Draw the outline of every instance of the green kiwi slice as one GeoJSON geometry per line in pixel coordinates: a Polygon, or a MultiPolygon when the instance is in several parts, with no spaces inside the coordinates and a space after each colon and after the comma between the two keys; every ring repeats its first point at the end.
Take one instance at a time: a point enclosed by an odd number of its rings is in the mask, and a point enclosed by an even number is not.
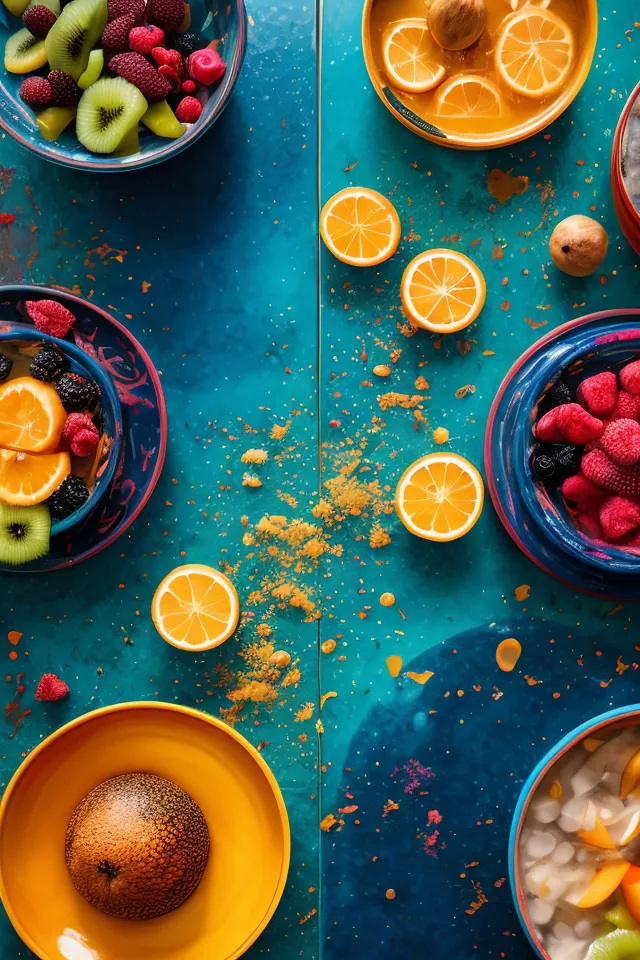
{"type": "Polygon", "coordinates": [[[0,503],[0,562],[14,566],[18,566],[41,557],[49,552],[50,531],[51,523],[48,507],[41,505],[26,507],[16,506],[0,503]]]}
{"type": "Polygon", "coordinates": [[[147,102],[139,90],[123,78],[103,78],[97,81],[84,92],[78,105],[76,132],[78,139],[87,149],[100,154],[112,153],[131,129],[137,127],[138,122],[147,109],[147,102]]]}
{"type": "Polygon", "coordinates": [[[24,27],[8,38],[5,48],[4,64],[7,71],[16,74],[23,74],[39,69],[46,63],[47,57],[44,40],[38,40],[24,27]]]}
{"type": "Polygon", "coordinates": [[[78,85],[82,90],[86,89],[99,79],[104,67],[104,51],[101,49],[93,49],[90,54],[87,67],[78,80],[78,85]]]}
{"type": "Polygon", "coordinates": [[[594,941],[587,954],[587,960],[637,960],[640,956],[640,932],[618,929],[594,941]]]}
{"type": "Polygon", "coordinates": [[[59,69],[70,75],[77,81],[87,68],[91,52],[101,36],[107,20],[107,0],[73,0],[63,9],[61,14],[50,30],[44,42],[47,56],[51,69],[59,69]]]}

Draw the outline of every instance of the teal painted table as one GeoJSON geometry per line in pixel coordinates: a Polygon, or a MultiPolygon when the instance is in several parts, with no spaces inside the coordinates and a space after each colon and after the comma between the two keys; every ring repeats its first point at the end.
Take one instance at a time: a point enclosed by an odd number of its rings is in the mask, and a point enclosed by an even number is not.
{"type": "MultiPolygon", "coordinates": [[[[504,878],[507,828],[518,788],[529,769],[561,732],[605,707],[637,700],[634,609],[575,595],[538,572],[506,538],[489,503],[473,533],[454,545],[435,545],[413,539],[397,522],[390,505],[396,481],[408,462],[433,449],[432,429],[445,426],[453,448],[480,465],[486,413],[502,377],[523,349],[560,322],[597,309],[638,305],[638,264],[619,233],[610,198],[608,167],[613,129],[623,103],[639,77],[632,0],[605,14],[591,77],[574,107],[544,134],[510,149],[476,154],[445,151],[414,137],[389,116],[369,86],[361,55],[358,5],[324,0],[321,114],[318,118],[314,8],[292,0],[281,4],[252,3],[249,54],[236,98],[214,131],[180,158],[143,174],[98,178],[72,174],[32,158],[7,139],[1,140],[0,210],[18,214],[13,226],[0,226],[1,279],[53,283],[76,291],[114,312],[147,347],[162,375],[171,427],[166,468],[154,498],[126,537],[84,566],[47,577],[2,577],[1,630],[22,632],[18,646],[5,643],[5,703],[12,702],[20,673],[26,687],[4,730],[3,783],[33,745],[66,720],[103,704],[139,698],[178,701],[224,716],[260,748],[282,784],[293,827],[292,869],[282,906],[250,955],[339,959],[348,956],[527,957],[504,878]],[[227,570],[239,589],[243,615],[238,634],[218,651],[191,657],[164,645],[151,626],[148,605],[163,574],[184,561],[213,563],[227,570]],[[420,250],[443,243],[471,254],[487,276],[488,301],[479,321],[460,337],[405,336],[397,289],[405,263],[420,250]],[[339,264],[317,246],[318,125],[322,140],[321,199],[352,182],[374,187],[391,196],[402,218],[404,241],[392,262],[364,274],[339,264]],[[549,268],[547,241],[556,218],[590,211],[610,230],[611,248],[602,272],[586,281],[572,281],[549,268]],[[37,679],[46,670],[61,674],[72,689],[68,700],[47,707],[33,700],[37,679]],[[529,178],[527,191],[500,205],[487,190],[493,168],[529,178]],[[503,636],[518,636],[524,648],[517,670],[507,677],[496,670],[495,647],[503,636]],[[275,670],[264,665],[269,647],[291,653],[291,665],[275,670]],[[268,463],[255,468],[240,459],[250,447],[268,451],[268,463]],[[404,659],[400,677],[392,679],[385,662],[392,653],[404,659]],[[377,363],[390,363],[392,376],[382,384],[371,373],[377,363]],[[262,487],[243,486],[246,472],[259,476],[262,487]],[[396,606],[379,606],[384,591],[394,592],[396,606]],[[424,686],[405,675],[434,673],[424,686]]],[[[29,957],[4,919],[0,934],[1,960],[29,957]]]]}

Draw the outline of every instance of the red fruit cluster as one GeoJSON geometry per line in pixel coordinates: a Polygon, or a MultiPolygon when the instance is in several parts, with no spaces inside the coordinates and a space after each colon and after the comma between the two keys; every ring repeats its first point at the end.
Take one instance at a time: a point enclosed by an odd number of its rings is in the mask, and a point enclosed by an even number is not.
{"type": "Polygon", "coordinates": [[[99,432],[92,419],[88,414],[72,412],[68,416],[63,431],[63,439],[72,453],[80,457],[87,457],[92,455],[97,448],[99,441],[99,432]]]}
{"type": "Polygon", "coordinates": [[[45,106],[51,103],[52,95],[51,86],[48,80],[39,76],[34,76],[25,79],[20,86],[19,93],[20,97],[27,105],[35,107],[45,106]]]}
{"type": "Polygon", "coordinates": [[[226,70],[226,65],[217,51],[212,48],[208,47],[200,50],[193,51],[188,58],[188,70],[191,77],[196,81],[204,85],[210,85],[222,77],[226,70]]]}
{"type": "Polygon", "coordinates": [[[108,64],[109,69],[128,81],[138,88],[148,102],[156,102],[165,99],[171,91],[171,86],[167,80],[159,74],[143,55],[134,52],[118,54],[110,59],[108,64]]]}
{"type": "Polygon", "coordinates": [[[44,673],[38,683],[35,694],[35,699],[39,701],[48,702],[54,702],[64,698],[69,693],[69,689],[68,685],[53,673],[44,673]]]}
{"type": "Polygon", "coordinates": [[[159,49],[165,40],[165,33],[160,27],[149,24],[135,27],[129,32],[129,47],[131,51],[146,55],[152,52],[157,46],[159,49]]]}
{"type": "Polygon", "coordinates": [[[45,38],[53,25],[57,19],[56,14],[43,4],[36,4],[28,7],[22,18],[24,25],[30,32],[34,36],[39,39],[45,38]]]}
{"type": "Polygon", "coordinates": [[[33,321],[36,328],[42,332],[55,337],[64,338],[75,323],[75,318],[71,311],[58,302],[52,300],[45,299],[37,301],[26,301],[25,304],[28,315],[33,321]]]}

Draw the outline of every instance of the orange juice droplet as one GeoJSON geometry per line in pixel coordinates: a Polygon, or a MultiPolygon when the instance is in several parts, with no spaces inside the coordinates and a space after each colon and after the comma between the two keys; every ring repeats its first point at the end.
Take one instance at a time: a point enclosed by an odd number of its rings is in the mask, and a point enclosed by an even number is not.
{"type": "Polygon", "coordinates": [[[522,649],[519,641],[514,638],[509,638],[502,641],[498,646],[496,652],[496,661],[500,669],[505,672],[511,672],[515,667],[520,657],[522,649]]]}

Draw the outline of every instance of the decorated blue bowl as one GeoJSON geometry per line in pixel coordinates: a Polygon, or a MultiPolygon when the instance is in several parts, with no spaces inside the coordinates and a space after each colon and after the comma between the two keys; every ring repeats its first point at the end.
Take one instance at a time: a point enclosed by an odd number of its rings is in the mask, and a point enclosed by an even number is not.
{"type": "MultiPolygon", "coordinates": [[[[192,20],[190,32],[197,32],[209,41],[219,40],[218,49],[227,66],[226,72],[221,80],[211,87],[200,118],[195,124],[187,127],[187,132],[177,139],[164,139],[140,125],[140,153],[122,157],[94,154],[85,149],[75,136],[75,123],[71,123],[57,141],[47,141],[40,135],[34,112],[21,101],[18,92],[24,76],[9,73],[0,62],[0,126],[24,146],[40,156],[63,165],[92,172],[112,172],[145,168],[176,155],[200,138],[204,132],[213,125],[229,102],[239,76],[245,55],[247,39],[247,18],[243,0],[232,0],[219,4],[213,0],[194,0],[190,4],[192,20]]],[[[8,37],[23,26],[22,21],[12,15],[0,2],[0,46],[3,51],[8,37]]]]}
{"type": "Polygon", "coordinates": [[[564,736],[556,745],[552,747],[537,765],[526,781],[520,793],[514,813],[510,832],[508,856],[510,886],[518,918],[532,948],[541,960],[552,960],[540,942],[528,912],[526,895],[523,886],[520,859],[520,843],[522,831],[529,805],[541,783],[558,761],[570,750],[582,741],[601,732],[611,732],[616,729],[640,724],[640,703],[612,710],[587,721],[564,736]]]}
{"type": "Polygon", "coordinates": [[[51,521],[51,537],[64,532],[81,523],[94,509],[107,491],[113,479],[118,462],[122,443],[122,415],[118,393],[113,383],[99,364],[71,342],[42,333],[26,323],[8,323],[0,320],[0,350],[9,343],[28,350],[31,345],[46,342],[56,345],[68,358],[71,371],[96,382],[100,390],[101,438],[96,456],[89,473],[96,478],[90,488],[90,495],[82,506],[64,519],[51,521]]]}
{"type": "Polygon", "coordinates": [[[640,309],[593,314],[567,323],[541,339],[522,355],[506,376],[492,405],[485,436],[485,466],[489,490],[496,510],[507,531],[522,551],[542,569],[570,587],[608,598],[630,600],[640,599],[640,555],[591,539],[574,526],[559,491],[550,491],[533,475],[530,463],[533,440],[532,430],[538,401],[561,374],[569,385],[574,376],[576,382],[606,369],[616,369],[640,356],[640,309]]]}

